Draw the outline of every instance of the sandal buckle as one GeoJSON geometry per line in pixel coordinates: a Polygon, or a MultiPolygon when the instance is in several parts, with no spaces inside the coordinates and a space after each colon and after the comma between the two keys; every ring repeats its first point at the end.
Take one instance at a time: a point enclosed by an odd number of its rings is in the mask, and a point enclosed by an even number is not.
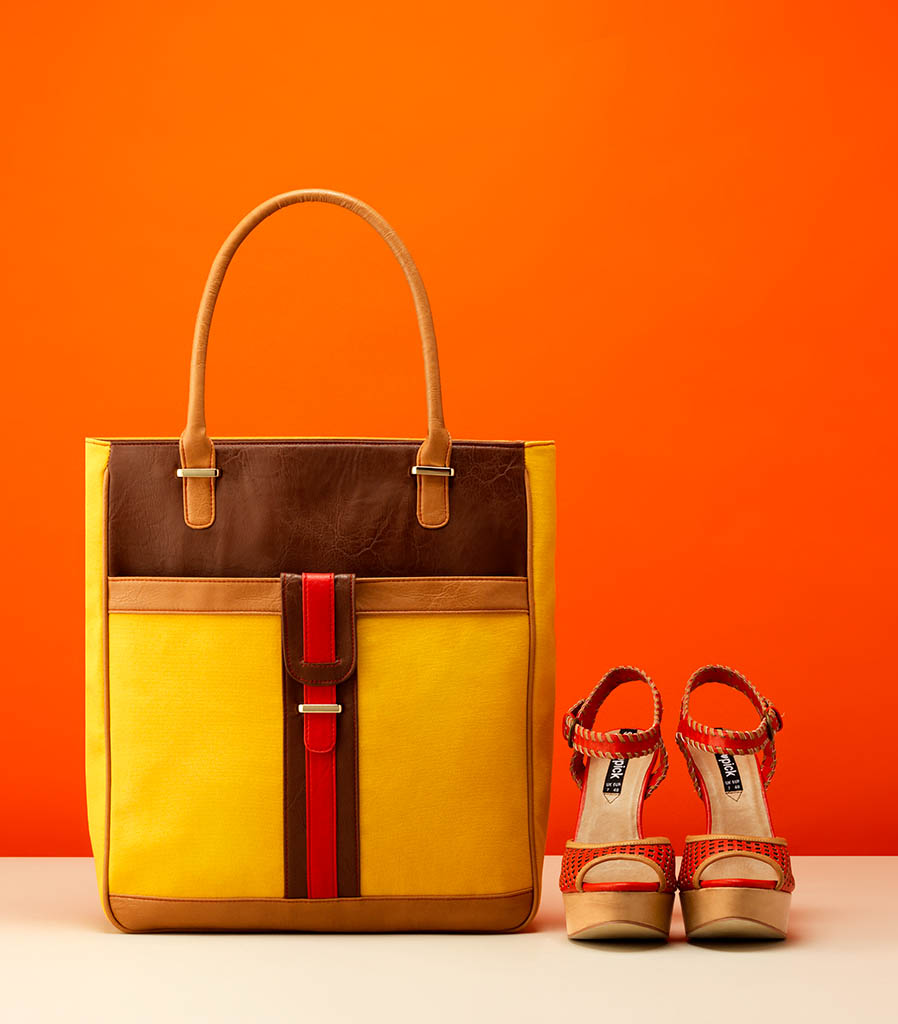
{"type": "Polygon", "coordinates": [[[783,726],[783,722],[782,717],[776,708],[771,704],[769,704],[765,716],[765,721],[770,742],[773,743],[775,733],[782,730],[783,726]]]}
{"type": "Polygon", "coordinates": [[[575,732],[578,722],[577,716],[586,700],[580,700],[568,710],[568,715],[571,719],[571,724],[568,726],[567,716],[563,722],[563,737],[570,749],[573,749],[575,732]]]}

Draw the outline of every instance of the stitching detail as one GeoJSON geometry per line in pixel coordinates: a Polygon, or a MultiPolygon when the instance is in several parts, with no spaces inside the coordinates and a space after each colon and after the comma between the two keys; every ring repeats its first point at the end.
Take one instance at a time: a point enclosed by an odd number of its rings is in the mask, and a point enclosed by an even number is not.
{"type": "Polygon", "coordinates": [[[666,777],[669,761],[661,733],[661,721],[663,710],[661,696],[651,677],[635,666],[619,666],[608,671],[586,698],[574,704],[562,718],[562,734],[573,750],[570,765],[570,772],[578,787],[582,789],[585,772],[584,758],[593,757],[607,759],[627,759],[644,756],[659,751],[661,761],[653,765],[648,787],[643,798],[648,798],[666,777]],[[641,680],[649,686],[653,702],[653,722],[650,728],[626,733],[618,731],[603,732],[593,731],[581,724],[581,715],[592,724],[600,707],[608,695],[620,686],[641,680]],[[660,762],[660,771],[656,770],[660,762]]]}
{"type": "Polygon", "coordinates": [[[775,774],[777,758],[774,736],[782,727],[782,719],[772,702],[761,694],[747,678],[736,670],[724,665],[706,665],[694,672],[687,682],[681,704],[680,721],[676,737],[677,744],[686,761],[693,785],[700,797],[704,800],[698,769],[689,751],[691,746],[713,753],[727,753],[734,756],[765,752],[759,770],[764,789],[768,788],[775,774]],[[748,698],[760,716],[760,723],[755,729],[746,731],[707,726],[694,720],[689,713],[689,702],[693,690],[710,682],[730,687],[748,698]],[[719,744],[707,745],[694,735],[684,735],[684,729],[690,733],[738,741],[738,748],[719,744]]]}

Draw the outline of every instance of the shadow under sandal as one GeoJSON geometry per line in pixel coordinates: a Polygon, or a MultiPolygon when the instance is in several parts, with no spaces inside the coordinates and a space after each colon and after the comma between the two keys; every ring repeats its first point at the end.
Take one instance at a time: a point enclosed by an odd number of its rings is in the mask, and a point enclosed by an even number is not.
{"type": "Polygon", "coordinates": [[[660,696],[650,677],[633,667],[618,667],[607,673],[588,697],[575,705],[563,718],[563,736],[573,751],[571,773],[581,792],[575,839],[567,843],[562,862],[560,885],[563,896],[568,937],[580,940],[663,939],[668,936],[676,884],[674,854],[668,838],[642,836],[642,804],[666,776],[668,762],[660,731],[662,708],[660,696]],[[647,730],[621,729],[610,732],[591,731],[598,711],[607,696],[624,683],[642,681],[650,688],[654,706],[653,725],[647,730]]]}
{"type": "Polygon", "coordinates": [[[705,666],[691,677],[684,693],[677,742],[685,758],[696,789],[705,805],[707,834],[687,836],[678,883],[687,938],[698,940],[779,939],[786,938],[790,902],[794,884],[786,841],[773,834],[765,791],[773,776],[776,763],[774,736],[782,727],[782,718],[774,707],[742,674],[724,666],[705,666]],[[700,724],[689,715],[689,698],[694,689],[712,683],[727,685],[748,697],[760,715],[760,725],[751,731],[736,731],[700,724]]]}

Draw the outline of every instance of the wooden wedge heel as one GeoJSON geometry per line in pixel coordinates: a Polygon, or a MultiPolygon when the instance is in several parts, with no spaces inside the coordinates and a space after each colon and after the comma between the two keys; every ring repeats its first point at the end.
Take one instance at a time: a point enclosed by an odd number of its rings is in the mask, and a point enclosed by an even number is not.
{"type": "Polygon", "coordinates": [[[697,671],[686,684],[677,739],[696,789],[706,808],[706,834],[687,836],[678,882],[687,938],[700,941],[778,939],[786,938],[791,894],[795,886],[786,840],[774,835],[765,793],[776,767],[775,735],[782,727],[782,718],[774,707],[743,675],[725,666],[707,666],[697,671]],[[713,683],[726,685],[742,693],[753,703],[761,722],[754,730],[737,731],[703,725],[690,716],[689,708],[690,694],[698,687],[713,683]]]}
{"type": "Polygon", "coordinates": [[[567,843],[562,862],[560,885],[563,896],[568,937],[575,940],[667,939],[676,885],[674,852],[667,837],[644,838],[642,834],[642,806],[666,775],[668,762],[660,731],[662,708],[660,695],[651,679],[639,669],[620,666],[607,673],[588,697],[578,702],[563,718],[563,737],[572,750],[571,773],[581,792],[575,838],[567,843]],[[654,711],[652,726],[645,730],[592,731],[597,713],[605,698],[622,684],[643,681],[651,690],[654,711]]]}

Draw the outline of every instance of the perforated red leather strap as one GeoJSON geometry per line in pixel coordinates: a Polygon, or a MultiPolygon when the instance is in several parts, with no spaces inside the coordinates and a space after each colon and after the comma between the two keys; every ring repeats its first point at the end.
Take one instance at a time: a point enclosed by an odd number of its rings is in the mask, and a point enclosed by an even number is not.
{"type": "MultiPolygon", "coordinates": [[[[304,720],[306,795],[307,885],[309,898],[337,898],[336,777],[336,713],[305,713],[304,720]]],[[[303,661],[312,664],[329,664],[336,662],[334,595],[334,574],[303,573],[302,579],[303,635],[303,661]]],[[[335,704],[337,693],[335,685],[304,685],[303,702],[309,704],[335,704]]]]}
{"type": "Polygon", "coordinates": [[[675,857],[672,846],[668,840],[651,839],[608,844],[590,845],[567,844],[563,855],[560,879],[561,892],[594,891],[656,891],[672,893],[676,890],[675,857]],[[659,873],[658,881],[648,884],[640,882],[602,883],[584,883],[585,870],[594,864],[608,859],[618,861],[637,860],[654,862],[659,873]]]}
{"type": "Polygon", "coordinates": [[[774,883],[774,888],[790,893],[796,888],[788,848],[784,840],[774,837],[770,838],[728,835],[708,835],[695,837],[687,837],[679,874],[678,885],[681,890],[686,891],[698,888],[720,886],[727,882],[733,883],[730,887],[768,888],[768,880],[748,879],[702,879],[701,875],[705,867],[713,861],[725,857],[743,857],[767,862],[775,868],[779,877],[774,883]]]}

